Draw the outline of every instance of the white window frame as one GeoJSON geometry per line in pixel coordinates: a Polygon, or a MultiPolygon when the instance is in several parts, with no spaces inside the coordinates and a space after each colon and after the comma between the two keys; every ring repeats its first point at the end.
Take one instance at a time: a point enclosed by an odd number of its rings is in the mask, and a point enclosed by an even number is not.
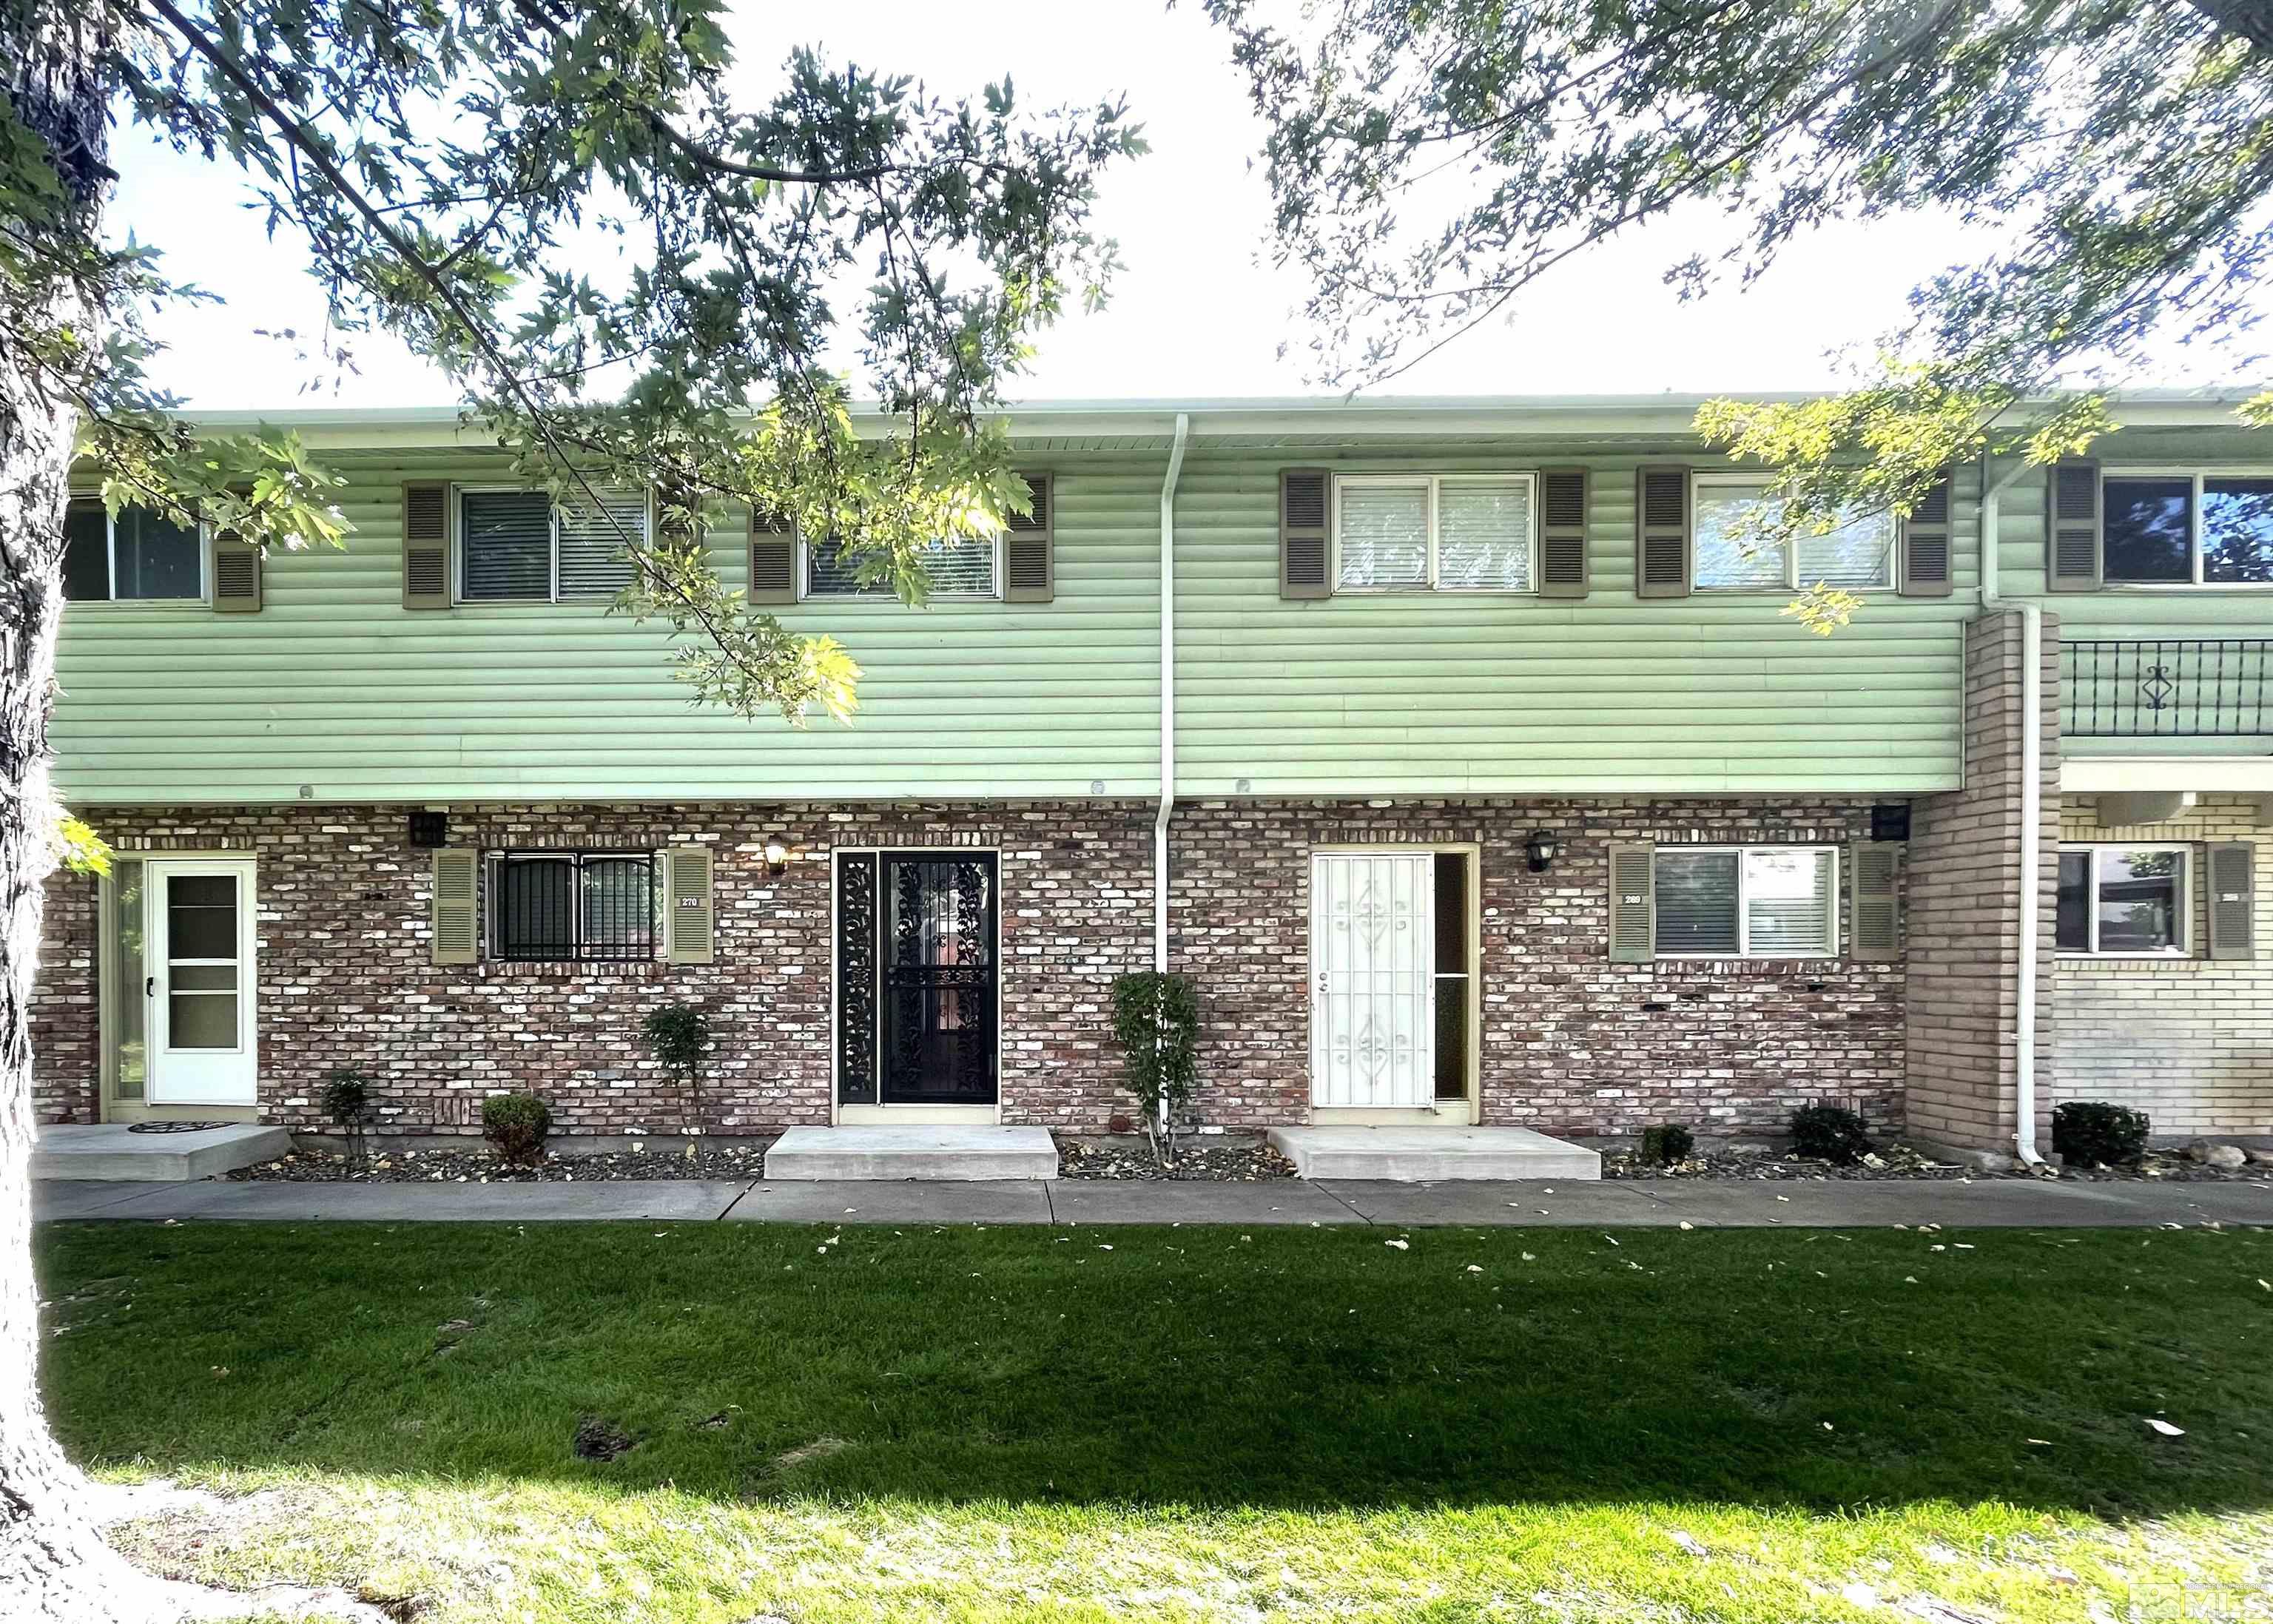
{"type": "Polygon", "coordinates": [[[1652,956],[1655,959],[1690,961],[1747,960],[1777,962],[1836,959],[1840,956],[1842,854],[1837,845],[1756,842],[1749,844],[1662,843],[1654,847],[1652,856],[1652,894],[1656,887],[1656,862],[1659,857],[1733,853],[1737,855],[1737,884],[1736,904],[1738,948],[1735,953],[1659,951],[1653,927],[1652,956]],[[1830,865],[1827,945],[1822,951],[1774,953],[1751,950],[1746,859],[1752,853],[1829,853],[1830,865]]]}
{"type": "MultiPolygon", "coordinates": [[[[854,603],[864,602],[899,603],[902,600],[891,590],[815,591],[812,583],[813,544],[800,535],[798,539],[798,600],[854,603]]],[[[1000,601],[1002,596],[1003,546],[1007,531],[992,538],[970,538],[989,542],[990,573],[989,586],[986,591],[931,591],[926,602],[971,603],[1000,601]]]]}
{"type": "Polygon", "coordinates": [[[2056,948],[2057,957],[2075,960],[2125,960],[2155,962],[2175,962],[2194,958],[2194,866],[2193,845],[2184,842],[2063,842],[2060,847],[2062,855],[2081,850],[2089,855],[2086,887],[2088,947],[2082,949],[2056,948]],[[2179,856],[2177,924],[2179,942],[2171,948],[2151,951],[2108,951],[2099,948],[2100,854],[2106,851],[2174,852],[2179,856]]]}
{"type": "Polygon", "coordinates": [[[1332,479],[1330,579],[1333,595],[1387,595],[1427,592],[1469,593],[1498,596],[1531,596],[1539,594],[1539,480],[1536,472],[1512,470],[1500,472],[1339,474],[1332,479]],[[1526,538],[1528,586],[1524,587],[1455,586],[1440,585],[1439,494],[1445,485],[1520,483],[1527,491],[1528,533],[1526,538]],[[1342,527],[1342,491],[1348,487],[1424,489],[1426,492],[1426,579],[1423,583],[1347,587],[1341,581],[1342,527]]]}
{"type": "Polygon", "coordinates": [[[2204,580],[2203,513],[2204,486],[2209,480],[2232,478],[2273,479],[2273,466],[2202,464],[2182,467],[2104,466],[2100,468],[2098,562],[2103,589],[2155,592],[2205,590],[2214,592],[2265,593],[2273,590],[2273,582],[2211,581],[2204,580]],[[2189,518],[2190,580],[2183,581],[2144,581],[2115,580],[2106,576],[2106,483],[2112,480],[2192,481],[2189,518]]]}
{"type": "MultiPolygon", "coordinates": [[[[465,528],[461,498],[468,494],[507,494],[529,496],[543,494],[526,486],[506,483],[470,483],[452,485],[450,519],[451,537],[450,580],[453,604],[470,606],[600,602],[609,601],[598,594],[580,594],[564,598],[560,592],[560,504],[550,501],[548,518],[550,531],[548,591],[546,596],[467,597],[463,590],[465,528]]],[[[656,523],[656,492],[651,485],[644,493],[643,510],[646,538],[653,538],[656,523]]],[[[624,490],[622,487],[595,487],[601,495],[624,490]]]]}
{"type": "MultiPolygon", "coordinates": [[[[1783,579],[1782,585],[1708,585],[1700,579],[1692,579],[1691,591],[1699,594],[1790,593],[1804,591],[1812,583],[1801,580],[1796,537],[1782,543],[1783,579]]],[[[1768,480],[1764,476],[1737,473],[1699,473],[1692,475],[1692,555],[1695,513],[1699,492],[1710,489],[1737,488],[1762,493],[1768,480]]],[[[1900,522],[1896,520],[1887,543],[1887,578],[1885,584],[1864,587],[1842,587],[1834,589],[1861,595],[1899,593],[1902,583],[1902,549],[1900,522]]]]}
{"type": "MultiPolygon", "coordinates": [[[[116,516],[105,506],[107,595],[103,599],[68,601],[67,607],[105,606],[133,610],[190,604],[210,604],[213,537],[211,526],[201,520],[199,525],[199,591],[195,596],[140,598],[122,598],[116,595],[117,573],[116,516]]],[[[99,492],[71,491],[68,503],[100,501],[99,492]]]]}

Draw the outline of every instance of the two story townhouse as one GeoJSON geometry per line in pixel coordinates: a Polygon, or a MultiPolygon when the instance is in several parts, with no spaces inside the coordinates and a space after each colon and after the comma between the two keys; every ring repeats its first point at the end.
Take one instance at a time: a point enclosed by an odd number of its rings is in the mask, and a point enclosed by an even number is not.
{"type": "MultiPolygon", "coordinates": [[[[393,1132],[471,1132],[485,1094],[536,1088],[571,1133],[667,1132],[682,1116],[636,1036],[649,1010],[699,1003],[718,1037],[705,1089],[712,1132],[859,1123],[998,1122],[1101,1132],[1131,1117],[1109,1035],[1113,978],[1159,965],[1192,975],[1204,1007],[1201,1124],[1497,1124],[1599,1135],[1672,1119],[1719,1134],[1775,1132],[1797,1104],[1828,1096],[1932,1141],[1994,1152],[2028,1145],[2057,1096],[2141,1102],[2172,1132],[2265,1133],[2273,1112],[2273,1033],[2252,1009],[2260,808],[2273,792],[2259,591],[2273,581],[2273,437],[2236,428],[2228,400],[2127,400],[2096,464],[1963,466],[1910,521],[1868,514],[1790,554],[1750,555],[1731,539],[1760,478],[1695,440],[1692,399],[1037,404],[1010,416],[1036,514],[1000,541],[941,548],[924,609],[863,591],[827,548],[719,513],[709,537],[721,575],[796,626],[834,632],[866,669],[857,721],[799,729],[689,705],[660,632],[604,611],[622,575],[608,526],[516,488],[451,411],[280,414],[349,477],[347,549],[258,557],[145,515],[74,502],[54,747],[63,793],[116,848],[114,875],[53,887],[38,1012],[40,1109],[49,1121],[253,1119],[311,1128],[329,1073],[364,1073],[393,1132]],[[1861,595],[1853,625],[1821,638],[1779,611],[1816,579],[1861,595]]],[[[647,523],[645,495],[622,492],[615,520],[647,523]]]]}

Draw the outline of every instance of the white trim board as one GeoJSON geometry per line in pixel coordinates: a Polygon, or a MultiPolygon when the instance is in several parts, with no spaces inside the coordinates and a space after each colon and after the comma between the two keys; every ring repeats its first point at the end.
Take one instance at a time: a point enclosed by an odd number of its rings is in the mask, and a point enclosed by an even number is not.
{"type": "Polygon", "coordinates": [[[2137,791],[2181,791],[2249,794],[2273,793],[2273,756],[2067,756],[2060,763],[2060,790],[2065,793],[2100,793],[2137,791]]]}

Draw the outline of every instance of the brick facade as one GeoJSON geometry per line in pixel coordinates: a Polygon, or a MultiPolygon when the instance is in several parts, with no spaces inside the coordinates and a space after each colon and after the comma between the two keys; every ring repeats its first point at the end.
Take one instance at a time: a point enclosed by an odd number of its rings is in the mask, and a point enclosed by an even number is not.
{"type": "MultiPolygon", "coordinates": [[[[702,843],[716,852],[716,957],[710,965],[432,964],[430,946],[431,854],[408,845],[406,808],[292,806],[244,810],[105,811],[97,821],[122,858],[171,851],[243,852],[257,858],[261,1116],[293,1127],[316,1126],[315,1093],[332,1069],[351,1066],[375,1078],[384,1126],[401,1131],[477,1133],[480,1098],[507,1088],[542,1091],[566,1134],[668,1130],[681,1122],[682,1102],[643,1055],[637,1029],[649,1011],[683,999],[705,1007],[717,1040],[705,1088],[707,1124],[731,1134],[829,1119],[831,848],[992,846],[1001,852],[1004,1119],[1095,1131],[1131,1104],[1115,1088],[1109,1060],[1110,983],[1123,970],[1150,967],[1152,909],[1150,805],[1112,802],[1014,807],[484,806],[451,812],[450,842],[463,847],[652,848],[702,843]],[[783,876],[768,876],[762,851],[773,841],[792,852],[783,876]]],[[[40,1120],[94,1120],[98,1084],[93,971],[97,952],[94,881],[60,879],[51,888],[35,1034],[40,1120]]]]}
{"type": "MultiPolygon", "coordinates": [[[[1908,865],[1908,1126],[1918,1137],[1950,1145],[2005,1152],[2014,1145],[2018,1075],[2014,1043],[2020,889],[2015,882],[2021,840],[2024,617],[2012,611],[1976,619],[1966,627],[1965,788],[1914,801],[1908,865]]],[[[2040,1135],[2047,1128],[2052,1094],[2052,947],[2055,917],[2059,807],[2059,633],[2055,617],[2044,616],[2042,648],[2041,778],[2037,1081],[2040,1135]]]]}
{"type": "Polygon", "coordinates": [[[1483,1120],[1555,1133],[1624,1133],[1669,1119],[1711,1132],[1782,1132],[1794,1106],[1821,1097],[1855,1105],[1879,1128],[1899,1126],[1902,1081],[1902,969],[1900,962],[1729,961],[1614,964],[1608,960],[1609,850],[1616,843],[1841,843],[1869,837],[1869,802],[1482,800],[1411,803],[1196,803],[1178,808],[1172,828],[1172,962],[1196,977],[1203,1013],[1201,1119],[1228,1127],[1305,1120],[1309,1106],[1308,940],[1309,857],[1314,847],[1364,843],[1472,845],[1479,849],[1482,1005],[1480,1094],[1483,1120]],[[1554,832],[1563,850],[1548,873],[1531,873],[1523,847],[1531,831],[1554,832]]]}
{"type": "MultiPolygon", "coordinates": [[[[352,1066],[376,1079],[385,1126],[401,1132],[476,1133],[484,1095],[515,1087],[545,1094],[565,1134],[671,1130],[683,1110],[638,1045],[638,1024],[653,1007],[682,999],[705,1007],[719,1041],[705,1084],[708,1126],[747,1133],[829,1120],[832,847],[985,845],[1001,850],[1004,1120],[1096,1132],[1135,1107],[1119,1088],[1109,1032],[1112,978],[1151,962],[1150,805],[1134,802],[1000,807],[463,807],[450,813],[450,843],[462,847],[653,848],[700,842],[716,852],[716,956],[712,965],[433,965],[430,959],[430,854],[408,843],[406,808],[326,807],[107,812],[101,823],[124,858],[174,851],[247,853],[257,860],[262,1117],[293,1126],[316,1126],[315,1092],[333,1068],[352,1066]],[[792,853],[785,874],[768,876],[762,850],[775,841],[792,853]]],[[[1726,801],[1188,805],[1175,820],[1174,963],[1198,978],[1205,1027],[1198,1120],[1234,1130],[1305,1119],[1309,1112],[1308,856],[1315,844],[1432,842],[1475,846],[1480,855],[1483,1118],[1553,1132],[1617,1133],[1666,1119],[1718,1132],[1778,1130],[1795,1104],[1822,1096],[1854,1104],[1883,1127],[1899,1124],[1903,1065],[1902,965],[1849,962],[1608,962],[1608,849],[1624,841],[1841,843],[1868,836],[1868,803],[1791,800],[1748,805],[1726,801]],[[1556,831],[1564,850],[1549,873],[1529,872],[1523,842],[1538,827],[1556,831]]],[[[41,1119],[92,1119],[97,1108],[94,886],[64,879],[52,891],[38,1031],[41,1119]]]]}
{"type": "Polygon", "coordinates": [[[2068,842],[2122,842],[2191,848],[2191,956],[2183,959],[2059,958],[2055,974],[2056,1065],[2059,1098],[2110,1101],[2146,1111],[2157,1138],[2231,1134],[2259,1138],[2273,1130],[2273,830],[2261,825],[2252,798],[2207,796],[2176,819],[2144,826],[2104,827],[2096,797],[2070,797],[2062,809],[2061,838],[2068,842]],[[2207,842],[2250,843],[2254,856],[2255,958],[2240,962],[2208,960],[2208,888],[2203,849],[2207,842]]]}

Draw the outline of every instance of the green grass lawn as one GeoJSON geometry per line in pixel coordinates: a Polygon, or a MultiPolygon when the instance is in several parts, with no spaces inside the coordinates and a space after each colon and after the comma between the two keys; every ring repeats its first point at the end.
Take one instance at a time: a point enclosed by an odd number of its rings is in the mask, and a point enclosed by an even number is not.
{"type": "Polygon", "coordinates": [[[2266,1232],[1411,1231],[1400,1250],[1378,1231],[806,1229],[646,1224],[581,1226],[61,1224],[41,1232],[50,1411],[75,1456],[113,1475],[162,1474],[249,1496],[225,1514],[131,1525],[120,1541],[149,1564],[221,1583],[321,1582],[416,1601],[432,1620],[1667,1620],[2194,1618],[2273,1579],[2273,1244],[2266,1232]],[[579,1458],[574,1441],[594,1420],[634,1441],[612,1461],[579,1458]]]}

